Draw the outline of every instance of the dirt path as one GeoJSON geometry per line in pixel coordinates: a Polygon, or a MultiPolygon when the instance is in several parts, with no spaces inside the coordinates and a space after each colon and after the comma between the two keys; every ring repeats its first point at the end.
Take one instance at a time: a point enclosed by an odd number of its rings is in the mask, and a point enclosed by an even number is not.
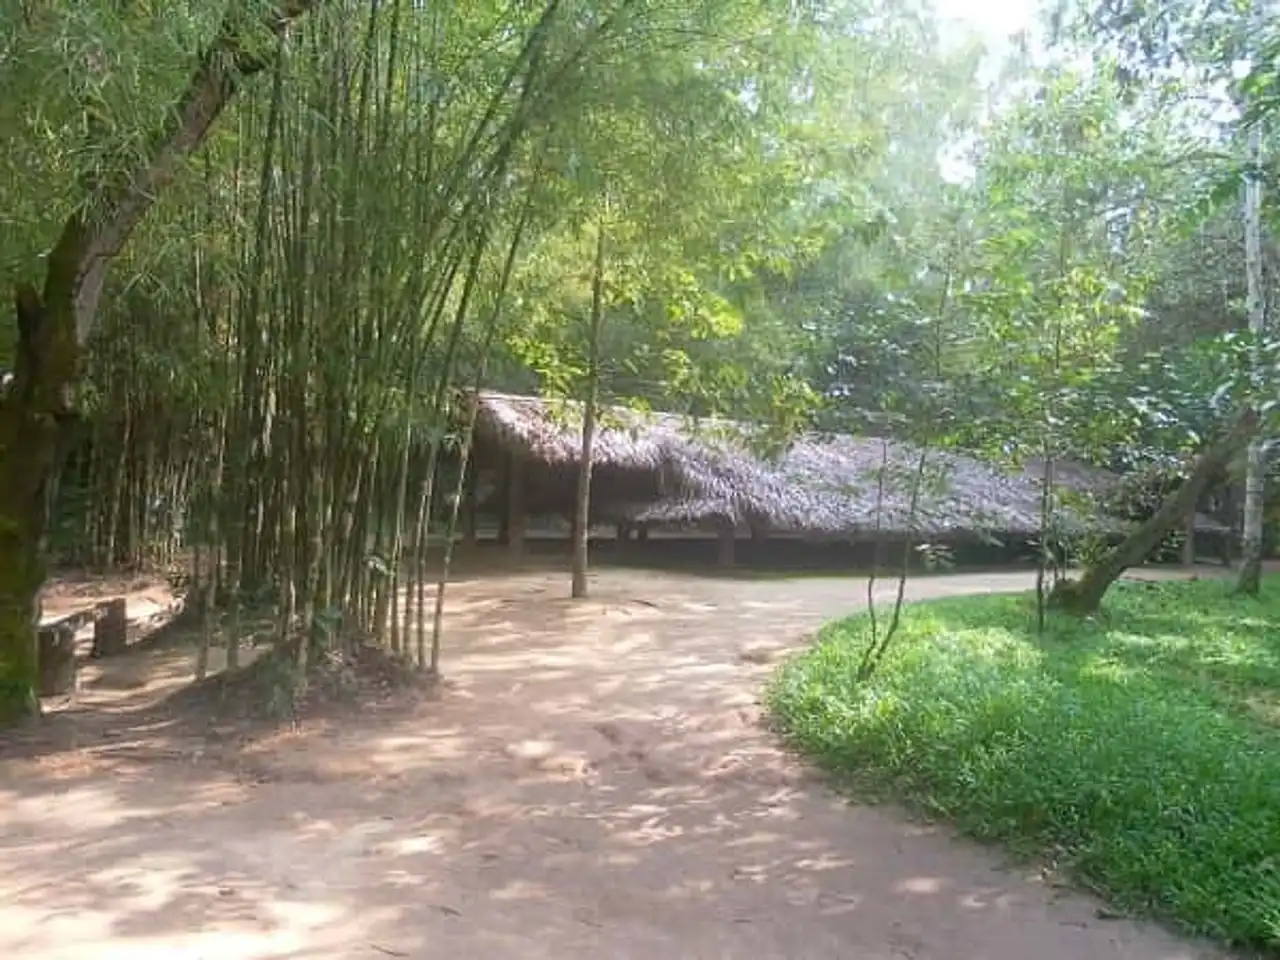
{"type": "MultiPolygon", "coordinates": [[[[0,769],[0,955],[36,960],[377,960],[381,958],[741,960],[1186,960],[1214,955],[1142,924],[1098,918],[1096,902],[1052,888],[938,829],[915,827],[891,810],[848,807],[814,782],[759,729],[756,696],[778,653],[797,644],[817,623],[861,605],[862,584],[848,580],[730,581],[607,570],[596,577],[594,600],[571,606],[565,576],[530,573],[460,584],[451,595],[446,695],[414,709],[276,737],[239,755],[236,768],[139,723],[130,734],[41,761],[12,762],[0,769]]],[[[912,597],[1021,589],[1026,575],[950,576],[913,583],[912,597]]]]}

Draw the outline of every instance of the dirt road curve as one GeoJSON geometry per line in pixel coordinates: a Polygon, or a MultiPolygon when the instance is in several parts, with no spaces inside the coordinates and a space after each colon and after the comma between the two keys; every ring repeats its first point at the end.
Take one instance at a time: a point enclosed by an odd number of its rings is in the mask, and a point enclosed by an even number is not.
{"type": "MultiPolygon", "coordinates": [[[[848,807],[815,783],[757,726],[756,695],[773,659],[823,620],[860,606],[862,584],[838,580],[731,581],[604,571],[589,602],[569,605],[566,577],[530,573],[459,585],[451,605],[447,695],[414,711],[281,736],[240,758],[238,770],[157,729],[136,729],[42,761],[11,762],[0,770],[0,955],[30,960],[377,960],[388,957],[484,960],[722,960],[1188,960],[1216,955],[1145,925],[1098,917],[1096,903],[1000,865],[996,854],[910,823],[892,811],[848,807]]],[[[1026,587],[1025,575],[1005,574],[918,580],[913,596],[999,591],[1026,587]]]]}

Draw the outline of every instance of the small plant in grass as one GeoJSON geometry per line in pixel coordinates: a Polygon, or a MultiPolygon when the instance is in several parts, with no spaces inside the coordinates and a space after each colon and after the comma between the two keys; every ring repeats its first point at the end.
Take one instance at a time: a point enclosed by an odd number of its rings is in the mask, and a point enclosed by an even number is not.
{"type": "Polygon", "coordinates": [[[1035,605],[1028,596],[977,597],[911,606],[904,611],[896,643],[869,682],[856,679],[868,625],[861,616],[829,626],[813,649],[783,667],[769,693],[770,707],[786,737],[861,795],[896,798],[979,839],[1002,842],[1020,854],[1045,861],[1127,911],[1163,917],[1190,931],[1239,945],[1280,953],[1280,598],[1243,604],[1224,582],[1122,583],[1097,622],[1050,615],[1043,638],[1035,635],[1035,605]]]}

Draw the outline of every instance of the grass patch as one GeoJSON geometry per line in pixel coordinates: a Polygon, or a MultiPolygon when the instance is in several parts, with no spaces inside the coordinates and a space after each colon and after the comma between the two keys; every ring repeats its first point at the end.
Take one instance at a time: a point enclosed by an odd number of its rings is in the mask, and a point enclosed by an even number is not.
{"type": "Polygon", "coordinates": [[[902,629],[877,676],[863,685],[853,678],[869,629],[862,615],[827,626],[812,649],[783,666],[769,690],[770,708],[788,740],[865,797],[898,799],[979,839],[1002,842],[1023,856],[1045,860],[1124,910],[1170,919],[1187,931],[1280,955],[1280,579],[1271,579],[1260,602],[1231,596],[1230,585],[1217,581],[1118,584],[1109,596],[1105,615],[1094,623],[1054,617],[1043,639],[1035,637],[1032,599],[1025,596],[984,596],[919,604],[905,610],[902,629]]]}

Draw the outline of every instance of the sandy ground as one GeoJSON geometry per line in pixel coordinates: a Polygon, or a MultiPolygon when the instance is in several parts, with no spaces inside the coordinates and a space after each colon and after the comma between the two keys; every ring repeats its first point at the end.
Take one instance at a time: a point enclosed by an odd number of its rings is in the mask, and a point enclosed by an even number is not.
{"type": "MultiPolygon", "coordinates": [[[[569,603],[566,575],[525,572],[459,583],[450,594],[445,689],[406,706],[371,704],[360,714],[240,745],[183,736],[145,706],[190,672],[185,650],[133,654],[94,666],[72,711],[54,722],[64,742],[38,758],[8,759],[0,769],[0,955],[30,960],[360,960],[364,958],[546,958],[904,960],[1186,960],[1217,955],[1144,924],[1108,918],[1097,902],[1055,886],[939,829],[916,825],[892,809],[849,806],[832,795],[760,729],[757,696],[773,662],[821,622],[862,605],[863,583],[838,579],[724,580],[618,570],[597,573],[591,601],[569,603]]],[[[917,579],[912,598],[1025,588],[1024,573],[917,579]]],[[[154,591],[139,604],[166,602],[154,591]]]]}

